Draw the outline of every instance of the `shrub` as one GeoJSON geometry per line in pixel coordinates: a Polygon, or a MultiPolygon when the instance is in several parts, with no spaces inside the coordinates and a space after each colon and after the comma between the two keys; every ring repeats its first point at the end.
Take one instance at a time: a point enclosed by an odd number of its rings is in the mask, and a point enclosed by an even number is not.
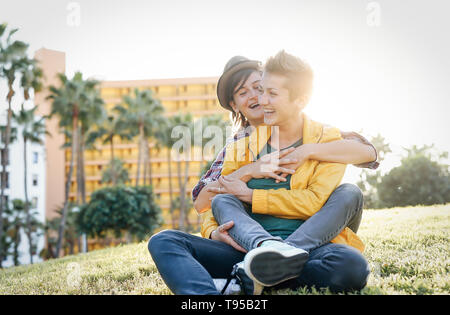
{"type": "Polygon", "coordinates": [[[125,231],[131,236],[136,236],[140,241],[152,234],[154,230],[162,225],[163,221],[161,213],[161,208],[155,203],[152,189],[148,186],[129,187],[122,185],[117,186],[108,187],[97,190],[92,194],[90,202],[82,207],[78,216],[77,223],[79,230],[93,237],[105,237],[108,231],[112,231],[116,237],[122,237],[125,231]]]}

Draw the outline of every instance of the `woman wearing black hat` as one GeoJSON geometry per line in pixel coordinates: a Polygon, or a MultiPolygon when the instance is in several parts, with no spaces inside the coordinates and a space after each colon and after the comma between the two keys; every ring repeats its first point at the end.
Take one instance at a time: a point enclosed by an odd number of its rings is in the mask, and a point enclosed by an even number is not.
{"type": "Polygon", "coordinates": [[[223,75],[219,79],[217,86],[217,95],[220,103],[223,107],[231,112],[232,120],[235,128],[245,128],[249,126],[255,126],[263,123],[263,111],[258,102],[258,97],[261,93],[261,89],[260,85],[261,79],[261,66],[260,62],[251,60],[241,56],[235,56],[229,60],[225,67],[223,75]]]}
{"type": "MultiPolygon", "coordinates": [[[[149,242],[149,251],[163,279],[172,292],[176,294],[220,294],[215,278],[228,278],[234,265],[242,261],[245,255],[244,250],[228,235],[227,230],[233,226],[231,222],[219,227],[215,226],[207,228],[202,227],[203,238],[179,231],[171,230],[163,231],[153,236],[149,242]]],[[[260,85],[261,73],[259,62],[250,60],[244,57],[237,56],[231,58],[218,82],[217,91],[219,102],[225,108],[230,110],[234,124],[239,129],[234,138],[235,140],[248,135],[248,127],[262,124],[264,117],[262,108],[257,101],[261,91],[260,85]]],[[[210,198],[216,194],[208,191],[212,188],[220,189],[216,180],[220,177],[221,167],[225,153],[225,148],[213,164],[212,169],[201,180],[194,190],[193,194],[195,208],[200,212],[210,207],[210,198]]],[[[363,139],[352,133],[351,138],[357,138],[361,142],[341,143],[339,150],[345,145],[352,146],[343,151],[350,153],[333,156],[340,156],[341,161],[331,161],[351,164],[373,161],[375,152],[371,147],[361,143],[363,139]]],[[[241,270],[235,270],[235,276],[239,277],[241,289],[247,294],[260,294],[263,289],[243,274],[241,270]]],[[[297,152],[293,152],[290,160],[294,162],[297,152]]]]}

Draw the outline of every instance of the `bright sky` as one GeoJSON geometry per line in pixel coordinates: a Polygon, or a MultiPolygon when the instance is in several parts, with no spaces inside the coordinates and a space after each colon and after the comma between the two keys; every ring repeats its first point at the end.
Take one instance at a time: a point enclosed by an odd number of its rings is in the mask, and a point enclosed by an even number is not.
{"type": "Polygon", "coordinates": [[[367,137],[381,133],[398,153],[405,146],[435,143],[439,149],[450,151],[449,131],[450,75],[450,2],[446,0],[416,1],[385,0],[381,1],[348,0],[344,1],[325,0],[317,1],[286,0],[270,1],[260,0],[256,1],[166,0],[162,1],[127,0],[81,0],[77,1],[49,0],[30,1],[16,0],[1,3],[0,22],[7,21],[11,27],[20,28],[16,38],[29,42],[33,52],[42,47],[67,52],[67,74],[71,75],[76,71],[105,80],[149,79],[183,77],[218,76],[229,58],[237,54],[264,61],[268,57],[283,49],[308,61],[315,71],[315,89],[312,101],[306,111],[313,119],[333,125],[345,130],[362,130],[367,137]]]}

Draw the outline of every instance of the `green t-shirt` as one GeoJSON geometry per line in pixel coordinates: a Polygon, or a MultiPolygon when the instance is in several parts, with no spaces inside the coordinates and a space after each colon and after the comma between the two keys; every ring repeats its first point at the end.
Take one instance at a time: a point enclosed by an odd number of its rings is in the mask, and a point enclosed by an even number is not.
{"type": "MultiPolygon", "coordinates": [[[[246,209],[250,216],[255,220],[262,225],[264,229],[274,236],[278,236],[285,239],[296,230],[297,230],[304,221],[299,219],[285,219],[272,216],[271,215],[257,214],[251,212],[251,205],[247,205],[246,209]]],[[[248,187],[252,189],[277,189],[284,188],[290,190],[290,183],[291,175],[288,175],[285,182],[276,183],[274,178],[251,179],[247,184],[248,187]]],[[[263,155],[273,152],[274,150],[268,142],[258,156],[258,160],[263,155]]],[[[302,145],[302,138],[295,143],[285,149],[302,145]]]]}

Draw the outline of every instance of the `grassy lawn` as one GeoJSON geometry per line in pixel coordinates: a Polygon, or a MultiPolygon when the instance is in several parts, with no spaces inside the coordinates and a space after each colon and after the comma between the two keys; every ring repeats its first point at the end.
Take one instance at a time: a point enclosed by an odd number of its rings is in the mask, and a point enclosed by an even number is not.
{"type": "MultiPolygon", "coordinates": [[[[398,208],[385,210],[366,210],[358,233],[366,245],[365,256],[370,264],[372,272],[367,287],[360,293],[365,294],[450,294],[450,262],[449,258],[450,204],[442,206],[398,208]]],[[[127,245],[66,257],[29,266],[23,266],[0,270],[0,294],[171,294],[160,277],[149,255],[146,242],[137,244],[127,245]]],[[[329,292],[301,289],[296,291],[288,290],[273,291],[269,294],[325,294],[329,292]]]]}

